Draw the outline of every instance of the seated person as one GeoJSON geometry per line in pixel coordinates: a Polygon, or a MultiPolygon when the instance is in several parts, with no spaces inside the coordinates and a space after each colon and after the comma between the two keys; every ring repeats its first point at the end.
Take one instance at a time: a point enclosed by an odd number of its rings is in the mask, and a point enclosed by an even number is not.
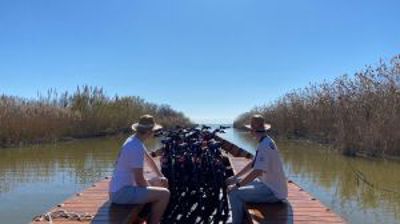
{"type": "Polygon", "coordinates": [[[242,223],[244,212],[246,202],[263,203],[273,203],[281,201],[287,198],[288,194],[287,185],[287,181],[284,172],[281,158],[277,147],[272,139],[267,135],[266,131],[270,128],[270,124],[265,124],[264,119],[261,115],[253,115],[251,119],[251,124],[246,126],[251,130],[251,134],[256,138],[259,143],[256,149],[256,155],[252,161],[248,163],[245,167],[234,176],[227,179],[229,198],[232,210],[232,224],[238,224],[242,223]]]}
{"type": "Polygon", "coordinates": [[[151,209],[150,224],[154,224],[159,223],[166,208],[169,201],[170,193],[168,189],[168,181],[162,174],[156,164],[147,151],[144,141],[153,136],[154,131],[161,128],[161,126],[155,123],[154,118],[150,115],[144,115],[140,117],[139,122],[132,125],[132,128],[136,133],[128,138],[123,145],[115,164],[115,167],[109,189],[110,199],[112,203],[119,204],[140,204],[151,203],[151,209]],[[158,176],[158,177],[150,181],[145,179],[143,174],[144,160],[146,160],[150,166],[158,176]]]}

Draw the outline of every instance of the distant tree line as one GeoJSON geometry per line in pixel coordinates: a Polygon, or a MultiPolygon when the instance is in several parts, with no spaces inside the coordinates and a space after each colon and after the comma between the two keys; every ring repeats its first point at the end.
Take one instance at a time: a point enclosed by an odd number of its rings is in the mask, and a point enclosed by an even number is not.
{"type": "Polygon", "coordinates": [[[273,103],[257,107],[239,116],[234,123],[234,127],[241,128],[248,120],[250,115],[254,113],[261,113],[272,124],[274,132],[281,136],[306,138],[334,145],[344,153],[349,155],[362,154],[370,156],[381,156],[385,155],[400,156],[400,54],[387,62],[381,61],[377,66],[369,66],[351,77],[344,75],[330,82],[326,81],[319,84],[311,84],[305,88],[292,91],[281,97],[273,103]]]}
{"type": "Polygon", "coordinates": [[[58,94],[56,90],[49,90],[46,96],[39,96],[34,99],[27,99],[14,96],[0,95],[0,146],[4,147],[14,145],[28,143],[39,143],[59,140],[66,137],[80,138],[81,137],[90,137],[117,133],[129,130],[132,123],[137,121],[140,116],[144,114],[151,114],[155,116],[156,121],[167,127],[178,125],[189,125],[191,122],[184,114],[173,109],[168,105],[159,105],[147,102],[140,97],[132,96],[118,96],[110,97],[106,95],[103,88],[87,86],[77,87],[75,92],[71,94],[67,92],[58,94]]]}

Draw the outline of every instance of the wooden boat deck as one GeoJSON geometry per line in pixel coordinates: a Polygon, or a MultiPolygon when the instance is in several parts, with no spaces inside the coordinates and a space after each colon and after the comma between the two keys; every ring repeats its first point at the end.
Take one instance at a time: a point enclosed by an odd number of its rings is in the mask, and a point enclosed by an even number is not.
{"type": "MultiPolygon", "coordinates": [[[[88,188],[63,202],[50,210],[49,212],[66,211],[69,213],[76,213],[82,215],[86,214],[94,217],[90,220],[70,220],[66,218],[61,218],[53,219],[52,224],[84,224],[88,223],[101,224],[109,224],[132,223],[132,220],[136,220],[143,206],[134,205],[130,206],[115,205],[111,206],[109,199],[108,191],[110,179],[111,178],[107,177],[105,179],[100,181],[88,188]]],[[[150,179],[157,176],[149,167],[145,166],[144,173],[146,179],[150,179]]],[[[40,221],[32,221],[32,224],[48,224],[49,222],[45,220],[40,221]]],[[[154,161],[160,161],[157,157],[154,161]]]]}
{"type": "MultiPolygon", "coordinates": [[[[246,220],[250,223],[266,223],[282,224],[293,223],[300,223],[298,224],[306,223],[310,224],[315,223],[336,223],[334,224],[342,223],[346,223],[344,219],[340,217],[300,187],[291,181],[288,181],[288,199],[286,203],[270,204],[251,204],[247,205],[249,220],[246,220]]],[[[232,157],[231,155],[230,159],[233,170],[235,173],[244,167],[251,159],[240,157],[232,157]]]]}
{"type": "MultiPolygon", "coordinates": [[[[248,223],[263,223],[286,224],[297,223],[301,224],[306,223],[346,223],[344,219],[340,217],[293,182],[289,181],[288,186],[289,195],[287,203],[283,203],[270,205],[266,204],[251,204],[247,205],[248,213],[248,223]]],[[[93,216],[92,220],[86,220],[80,221],[63,218],[52,219],[52,223],[57,224],[82,224],[86,223],[105,224],[133,223],[132,220],[137,220],[138,215],[144,206],[121,206],[111,205],[108,194],[108,187],[110,179],[106,178],[63,202],[50,210],[50,212],[55,212],[63,210],[69,213],[86,214],[93,216]]],[[[242,149],[233,144],[223,140],[224,144],[223,147],[228,153],[233,171],[236,172],[248,163],[251,156],[242,149]]],[[[145,177],[149,179],[157,175],[151,171],[149,167],[145,166],[145,177]]],[[[32,221],[32,224],[39,224],[50,223],[44,219],[40,221],[32,221]]],[[[160,161],[157,157],[155,161],[160,161]]]]}

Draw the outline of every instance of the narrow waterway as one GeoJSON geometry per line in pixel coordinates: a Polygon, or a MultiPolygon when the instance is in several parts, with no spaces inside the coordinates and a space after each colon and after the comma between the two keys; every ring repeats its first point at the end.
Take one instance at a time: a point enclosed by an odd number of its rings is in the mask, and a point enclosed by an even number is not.
{"type": "MultiPolygon", "coordinates": [[[[29,223],[33,216],[40,214],[62,201],[74,193],[83,189],[103,177],[111,174],[115,158],[126,136],[117,136],[105,138],[82,140],[65,143],[41,145],[19,148],[0,149],[0,216],[3,223],[29,223]]],[[[278,141],[277,144],[281,151],[288,177],[303,187],[329,207],[344,217],[351,223],[400,223],[400,188],[400,163],[393,161],[345,157],[319,145],[309,143],[292,141],[278,141]]],[[[224,137],[253,153],[255,142],[248,134],[234,130],[228,130],[224,137]]],[[[148,148],[156,148],[157,142],[148,142],[148,148]]]]}

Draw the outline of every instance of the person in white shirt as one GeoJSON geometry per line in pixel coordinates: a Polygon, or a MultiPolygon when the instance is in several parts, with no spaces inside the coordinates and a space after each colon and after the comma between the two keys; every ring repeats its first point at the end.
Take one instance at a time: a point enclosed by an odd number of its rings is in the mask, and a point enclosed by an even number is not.
{"type": "Polygon", "coordinates": [[[256,154],[252,161],[250,162],[241,170],[235,175],[227,179],[229,198],[232,210],[232,224],[238,224],[242,223],[244,212],[246,202],[263,203],[274,203],[282,201],[286,199],[288,194],[287,187],[287,180],[284,172],[281,158],[277,147],[274,141],[266,133],[271,126],[265,123],[263,116],[257,114],[252,116],[250,125],[245,125],[251,130],[251,134],[256,138],[259,143],[256,149],[256,154]]]}
{"type": "Polygon", "coordinates": [[[168,181],[162,174],[156,164],[147,151],[146,147],[143,142],[147,139],[153,137],[154,131],[161,128],[161,126],[157,124],[151,115],[144,115],[140,117],[139,122],[132,125],[132,128],[136,133],[128,138],[123,145],[116,162],[115,167],[111,181],[110,180],[109,193],[111,202],[115,204],[140,204],[151,203],[151,214],[149,223],[154,224],[159,223],[166,208],[169,201],[170,193],[168,189],[168,181]],[[150,181],[144,178],[143,169],[145,160],[150,166],[159,177],[150,181]]]}

